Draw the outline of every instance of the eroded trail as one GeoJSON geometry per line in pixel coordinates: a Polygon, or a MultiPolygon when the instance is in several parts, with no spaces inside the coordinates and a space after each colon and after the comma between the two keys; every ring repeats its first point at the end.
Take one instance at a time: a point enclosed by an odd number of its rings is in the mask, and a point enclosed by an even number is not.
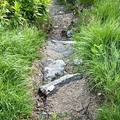
{"type": "Polygon", "coordinates": [[[66,112],[67,116],[62,120],[93,120],[95,119],[95,115],[96,107],[97,107],[95,97],[90,94],[89,91],[88,87],[86,83],[88,79],[86,79],[80,75],[77,74],[77,78],[74,69],[74,65],[83,63],[82,62],[81,60],[74,62],[77,60],[70,60],[70,58],[74,53],[73,46],[74,42],[71,37],[72,35],[72,26],[76,20],[76,19],[72,13],[66,11],[64,6],[59,5],[56,3],[54,1],[50,7],[50,13],[52,17],[52,25],[53,27],[50,34],[49,33],[49,38],[44,47],[42,53],[43,53],[43,57],[41,61],[38,61],[34,63],[35,70],[37,74],[33,76],[33,80],[36,86],[37,86],[36,89],[39,89],[38,94],[37,94],[35,99],[36,101],[36,105],[34,114],[36,115],[36,119],[42,120],[42,117],[45,117],[45,120],[49,120],[49,116],[54,113],[57,114],[62,113],[60,114],[65,114],[66,112]]]}

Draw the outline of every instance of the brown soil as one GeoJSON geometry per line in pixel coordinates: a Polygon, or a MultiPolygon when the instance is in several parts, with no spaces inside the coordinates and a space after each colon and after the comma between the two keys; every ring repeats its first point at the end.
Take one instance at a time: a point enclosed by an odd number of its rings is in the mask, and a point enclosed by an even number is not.
{"type": "Polygon", "coordinates": [[[97,106],[95,96],[92,96],[89,92],[89,90],[86,84],[87,81],[84,79],[80,79],[82,80],[75,81],[68,84],[62,87],[54,94],[48,97],[47,98],[47,109],[49,113],[68,113],[72,115],[72,116],[76,116],[80,118],[78,119],[85,120],[94,120],[95,118],[95,114],[97,106]]]}
{"type": "MultiPolygon", "coordinates": [[[[32,78],[38,92],[36,92],[35,97],[36,105],[33,114],[33,118],[30,118],[33,120],[50,120],[49,116],[54,113],[57,114],[61,113],[62,114],[66,114],[68,115],[63,118],[57,119],[60,120],[95,120],[96,116],[95,115],[97,107],[98,106],[96,102],[96,97],[89,92],[89,88],[87,85],[87,79],[84,78],[76,81],[73,81],[61,87],[54,93],[48,96],[46,96],[39,91],[39,87],[43,82],[43,76],[42,69],[40,69],[44,66],[42,66],[40,61],[37,61],[33,66],[36,72],[32,78]],[[43,119],[41,117],[41,116],[45,116],[45,118],[43,119]]],[[[66,72],[71,73],[72,73],[73,65],[69,66],[71,64],[67,63],[67,62],[66,58],[63,53],[56,51],[55,48],[64,49],[63,45],[62,45],[58,43],[56,45],[50,42],[51,39],[61,41],[65,40],[67,41],[69,39],[61,37],[61,33],[64,29],[64,31],[68,30],[71,23],[75,18],[72,12],[70,13],[66,13],[66,11],[64,7],[59,5],[56,5],[53,1],[53,3],[50,7],[50,13],[53,20],[53,28],[50,34],[49,33],[49,38],[45,45],[45,47],[43,49],[43,57],[41,61],[43,61],[50,58],[53,59],[61,59],[66,60],[65,62],[69,67],[66,72]]],[[[69,46],[66,50],[67,51],[70,49],[68,48],[73,48],[73,46],[69,46]]],[[[69,58],[71,55],[67,57],[69,58]]]]}

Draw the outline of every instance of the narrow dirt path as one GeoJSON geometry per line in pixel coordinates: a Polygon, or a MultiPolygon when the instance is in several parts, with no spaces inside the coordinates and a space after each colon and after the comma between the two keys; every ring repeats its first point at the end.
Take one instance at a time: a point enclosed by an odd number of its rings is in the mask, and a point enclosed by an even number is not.
{"type": "MultiPolygon", "coordinates": [[[[49,33],[49,38],[44,47],[42,53],[43,53],[43,57],[41,61],[39,61],[35,62],[33,66],[35,67],[34,70],[36,71],[36,75],[34,75],[32,79],[37,87],[36,88],[36,89],[40,88],[38,92],[35,96],[36,104],[34,115],[35,116],[34,120],[37,119],[42,120],[41,116],[45,116],[45,120],[49,120],[49,116],[54,113],[57,114],[61,113],[62,114],[67,114],[67,117],[62,120],[95,120],[95,113],[97,105],[96,102],[95,97],[90,94],[89,91],[88,87],[86,83],[87,81],[88,80],[81,76],[76,78],[72,77],[69,82],[66,82],[62,84],[63,85],[58,85],[56,90],[52,91],[56,86],[50,86],[48,90],[49,90],[50,94],[45,94],[45,93],[41,91],[41,87],[39,86],[49,85],[49,83],[54,83],[53,81],[60,80],[63,76],[65,80],[66,81],[67,81],[66,76],[69,75],[73,75],[74,77],[74,66],[75,62],[70,60],[70,58],[73,54],[74,53],[73,46],[74,42],[71,37],[72,35],[72,25],[76,19],[73,14],[71,11],[71,13],[66,11],[65,7],[61,5],[59,5],[54,1],[50,7],[50,13],[52,17],[52,25],[53,27],[50,34],[49,33]]],[[[82,61],[77,61],[77,64],[81,64],[82,61]]]]}

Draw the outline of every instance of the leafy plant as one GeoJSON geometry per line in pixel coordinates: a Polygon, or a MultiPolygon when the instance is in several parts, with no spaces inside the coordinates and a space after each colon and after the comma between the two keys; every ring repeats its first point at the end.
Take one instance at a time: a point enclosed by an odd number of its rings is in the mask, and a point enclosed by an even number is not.
{"type": "Polygon", "coordinates": [[[41,24],[42,24],[48,20],[48,17],[47,6],[50,2],[50,0],[44,0],[46,1],[40,0],[11,0],[13,1],[9,0],[2,0],[0,3],[0,12],[1,10],[0,14],[1,18],[0,16],[0,21],[1,25],[5,25],[15,27],[20,25],[24,25],[27,22],[36,24],[38,21],[40,25],[41,24]]]}

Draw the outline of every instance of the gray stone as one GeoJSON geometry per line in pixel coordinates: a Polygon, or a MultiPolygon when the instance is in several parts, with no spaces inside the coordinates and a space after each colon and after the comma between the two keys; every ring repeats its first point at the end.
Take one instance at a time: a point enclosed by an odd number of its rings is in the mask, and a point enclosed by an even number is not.
{"type": "Polygon", "coordinates": [[[79,65],[83,64],[83,60],[81,59],[74,59],[73,63],[74,61],[74,65],[79,65]]]}
{"type": "Polygon", "coordinates": [[[47,51],[48,49],[51,50],[52,50],[61,54],[66,57],[67,57],[73,54],[73,45],[72,47],[73,42],[68,41],[70,42],[65,41],[67,42],[61,41],[56,42],[58,41],[56,40],[52,40],[48,42],[46,47],[47,51]]]}
{"type": "Polygon", "coordinates": [[[65,67],[66,64],[65,63],[63,60],[56,60],[50,59],[46,61],[46,67],[45,65],[43,73],[44,75],[44,80],[47,81],[51,81],[63,75],[64,75],[65,67]]]}
{"type": "Polygon", "coordinates": [[[64,14],[64,11],[59,11],[59,14],[64,14]]]}
{"type": "Polygon", "coordinates": [[[67,37],[70,38],[74,35],[73,34],[72,30],[68,30],[70,31],[67,31],[67,37]]]}
{"type": "Polygon", "coordinates": [[[68,74],[62,77],[47,84],[40,87],[41,92],[47,95],[52,92],[56,89],[63,86],[65,84],[67,84],[72,81],[76,80],[80,80],[82,77],[78,74],[68,74]]]}

